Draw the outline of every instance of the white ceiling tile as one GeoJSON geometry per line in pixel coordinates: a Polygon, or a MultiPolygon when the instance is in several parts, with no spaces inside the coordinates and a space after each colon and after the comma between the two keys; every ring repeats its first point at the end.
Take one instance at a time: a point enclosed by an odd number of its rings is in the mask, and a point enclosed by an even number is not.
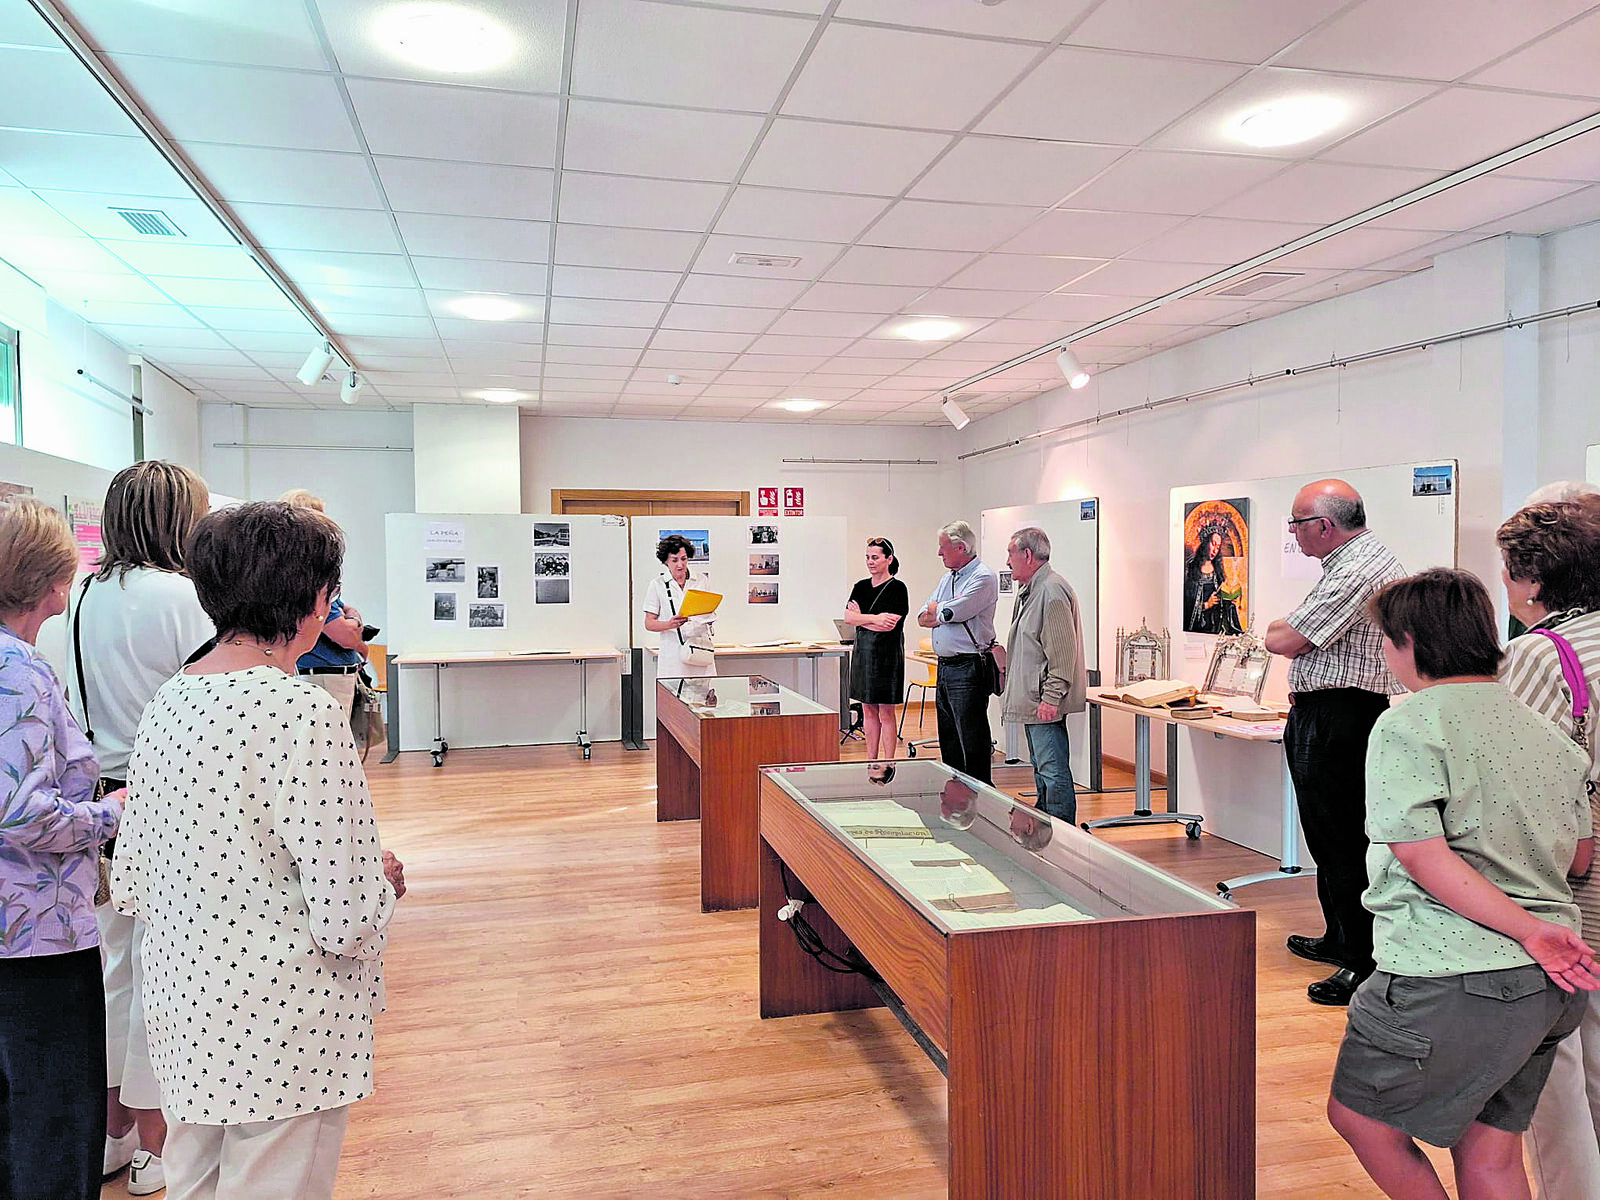
{"type": "Polygon", "coordinates": [[[748,184],[845,193],[891,196],[900,194],[950,142],[949,135],[779,118],[772,124],[741,181],[748,184]]]}
{"type": "Polygon", "coordinates": [[[811,371],[828,359],[822,355],[800,355],[754,354],[746,353],[739,358],[740,369],[758,373],[776,374],[787,373],[795,375],[811,371]]]}
{"type": "Polygon", "coordinates": [[[1270,160],[1233,156],[1146,151],[1139,151],[1125,157],[1090,184],[1074,193],[1069,201],[1072,208],[1193,215],[1201,214],[1282,169],[1281,164],[1270,160]]]}
{"type": "Polygon", "coordinates": [[[527,220],[548,220],[551,214],[554,173],[543,169],[380,156],[374,159],[390,206],[396,213],[411,212],[527,220]]]}
{"type": "Polygon", "coordinates": [[[903,199],[889,209],[861,239],[866,245],[947,250],[984,251],[1014,234],[1040,215],[1042,209],[994,205],[963,204],[903,199]]]}
{"type": "Polygon", "coordinates": [[[1590,102],[1456,87],[1447,90],[1326,151],[1321,159],[1377,165],[1455,170],[1589,115],[1594,107],[1590,102]]]}
{"type": "Polygon", "coordinates": [[[543,370],[544,379],[557,381],[575,379],[625,381],[633,374],[634,369],[632,365],[618,366],[610,365],[546,363],[543,370]]]}
{"type": "Polygon", "coordinates": [[[956,318],[978,318],[991,319],[1009,314],[1036,297],[1036,291],[987,290],[957,287],[942,287],[930,290],[917,298],[913,304],[905,306],[902,311],[916,310],[937,313],[956,318]]]}
{"type": "Polygon", "coordinates": [[[549,225],[545,222],[512,220],[470,216],[400,213],[396,217],[408,251],[415,255],[480,259],[498,257],[513,261],[539,263],[549,257],[549,225]]]}
{"type": "Polygon", "coordinates": [[[1172,260],[1226,266],[1243,261],[1316,231],[1317,225],[1201,217],[1190,220],[1140,246],[1128,254],[1129,258],[1146,261],[1172,260]]]}
{"type": "Polygon", "coordinates": [[[807,286],[804,280],[753,278],[707,274],[691,274],[685,279],[676,299],[682,303],[718,305],[732,305],[780,308],[791,304],[807,286]]]}
{"type": "Polygon", "coordinates": [[[1600,98],[1600,72],[1596,72],[1596,63],[1600,63],[1600,9],[1557,33],[1549,36],[1472,76],[1475,84],[1600,98]]]}
{"type": "Polygon", "coordinates": [[[834,19],[871,21],[888,24],[929,28],[996,38],[1031,39],[1037,41],[1052,41],[1093,4],[1088,0],[1010,0],[1001,7],[983,7],[960,3],[931,3],[927,0],[841,0],[834,19]]]}
{"type": "Polygon", "coordinates": [[[793,305],[797,309],[815,311],[834,311],[887,314],[897,312],[917,299],[926,290],[919,286],[905,286],[823,282],[811,286],[793,305]]]}
{"type": "Polygon", "coordinates": [[[286,296],[275,285],[263,278],[256,280],[237,280],[154,276],[150,280],[180,304],[191,307],[242,308],[289,311],[292,307],[286,296]]]}
{"type": "Polygon", "coordinates": [[[1101,265],[1103,260],[1091,258],[989,254],[948,280],[947,287],[980,289],[1000,291],[1051,291],[1069,284],[1101,265]]]}
{"type": "Polygon", "coordinates": [[[939,349],[939,343],[914,341],[893,335],[891,331],[901,324],[899,319],[880,326],[879,335],[862,339],[853,345],[848,354],[839,356],[831,361],[828,367],[820,368],[826,372],[834,363],[839,364],[839,369],[857,373],[870,369],[881,369],[885,374],[899,369],[904,365],[930,355],[939,349]],[[872,367],[864,367],[862,360],[881,360],[872,367]]]}
{"type": "MultiPolygon", "coordinates": [[[[360,355],[357,364],[368,377],[368,382],[397,383],[403,385],[413,372],[426,371],[449,371],[452,363],[443,353],[442,348],[438,354],[431,356],[406,356],[392,357],[369,355],[360,355]]],[[[279,365],[292,370],[302,365],[292,358],[288,358],[279,365]]]]}
{"type": "Polygon", "coordinates": [[[176,245],[153,240],[145,241],[104,240],[101,244],[135,270],[147,275],[161,275],[220,279],[259,280],[263,278],[262,270],[241,247],[176,245]]]}
{"type": "MultiPolygon", "coordinates": [[[[1570,193],[1558,199],[1494,221],[1490,226],[1494,231],[1537,235],[1541,235],[1600,220],[1600,187],[1588,187],[1570,193]]],[[[1439,252],[1449,247],[1440,245],[1439,252]]]]}
{"type": "Polygon", "coordinates": [[[933,286],[947,279],[974,259],[971,253],[933,250],[913,250],[868,246],[855,246],[846,251],[827,272],[826,279],[833,282],[912,286],[933,286]]]}
{"type": "Polygon", "coordinates": [[[333,287],[305,289],[305,298],[321,313],[331,315],[338,314],[427,316],[428,308],[417,288],[370,287],[353,285],[341,285],[333,287]]]}
{"type": "MultiPolygon", "coordinates": [[[[0,230],[10,237],[85,238],[84,232],[67,217],[31,192],[21,188],[7,188],[0,191],[0,230]]],[[[80,269],[67,267],[62,269],[80,269]]]]}
{"type": "Polygon", "coordinates": [[[34,270],[31,275],[44,288],[51,298],[70,307],[80,302],[89,300],[156,304],[167,303],[170,299],[142,276],[131,274],[104,274],[80,272],[34,270]]]}
{"type": "Polygon", "coordinates": [[[147,326],[180,329],[193,329],[201,326],[201,321],[192,313],[169,302],[151,303],[129,303],[89,300],[74,306],[77,313],[93,324],[147,326]]]}
{"type": "Polygon", "coordinates": [[[171,348],[161,352],[161,363],[163,367],[175,370],[208,366],[248,366],[252,361],[243,352],[225,348],[199,348],[195,349],[171,348]]]}
{"type": "Polygon", "coordinates": [[[814,30],[815,20],[674,6],[630,0],[586,0],[580,10],[572,66],[572,93],[653,103],[765,112],[771,108],[814,30]]]}
{"type": "Polygon", "coordinates": [[[164,329],[156,327],[126,325],[105,321],[97,321],[96,326],[109,337],[127,348],[144,350],[174,348],[225,348],[230,344],[214,331],[200,328],[164,329]]]}
{"type": "Polygon", "coordinates": [[[909,193],[913,197],[964,202],[1022,204],[1043,207],[1053,205],[1126,153],[1118,148],[1016,138],[964,136],[909,193]]]}
{"type": "MultiPolygon", "coordinates": [[[[524,309],[524,319],[499,321],[478,321],[456,316],[436,315],[430,324],[450,345],[478,343],[516,344],[524,347],[540,343],[544,336],[542,299],[536,299],[524,309]]],[[[519,351],[521,357],[530,357],[527,351],[519,351]]]]}
{"type": "Polygon", "coordinates": [[[696,390],[714,374],[726,368],[738,357],[734,353],[675,349],[653,345],[640,356],[638,371],[628,390],[635,394],[682,395],[690,388],[696,390]],[[701,379],[692,379],[688,385],[671,385],[665,374],[678,371],[699,373],[701,379]]]}
{"type": "Polygon", "coordinates": [[[354,337],[346,340],[346,347],[354,354],[383,358],[432,358],[444,351],[438,338],[388,338],[354,337]]]}
{"type": "Polygon", "coordinates": [[[1140,262],[1123,259],[1108,264],[1079,281],[1075,286],[1099,294],[1147,299],[1159,296],[1214,273],[1214,267],[1206,264],[1175,262],[1140,262]]]}
{"type": "Polygon", "coordinates": [[[351,78],[346,83],[368,147],[375,154],[540,167],[554,166],[560,103],[554,97],[521,95],[465,87],[351,78]]]}
{"type": "Polygon", "coordinates": [[[500,260],[449,258],[434,258],[413,256],[411,262],[423,288],[449,291],[543,293],[547,288],[549,269],[545,264],[500,260]]]}
{"type": "Polygon", "coordinates": [[[700,245],[700,235],[690,233],[568,224],[564,221],[557,226],[555,258],[558,264],[648,270],[682,271],[689,265],[700,245]]]}
{"type": "Polygon", "coordinates": [[[1364,268],[1385,259],[1419,249],[1437,238],[1435,233],[1411,230],[1389,229],[1368,225],[1349,230],[1309,247],[1273,261],[1269,269],[1332,268],[1364,268]]]}
{"type": "Polygon", "coordinates": [[[770,333],[777,334],[858,338],[867,334],[881,322],[881,317],[877,314],[791,310],[777,317],[771,324],[770,333]]]}
{"type": "Polygon", "coordinates": [[[835,244],[747,236],[718,234],[707,237],[695,263],[695,270],[703,273],[780,280],[804,280],[816,278],[839,254],[843,247],[835,244]],[[741,264],[733,261],[735,257],[746,254],[790,257],[800,260],[793,266],[766,267],[741,264]]]}
{"type": "Polygon", "coordinates": [[[589,347],[577,347],[552,344],[545,349],[546,364],[570,363],[613,364],[629,366],[637,361],[639,350],[631,348],[589,347]]]}
{"type": "Polygon", "coordinates": [[[871,347],[873,353],[837,356],[821,366],[812,374],[819,376],[839,375],[855,379],[870,375],[874,381],[894,372],[905,369],[917,361],[914,357],[893,357],[892,352],[898,343],[883,341],[870,343],[862,342],[857,345],[871,347]]]}
{"type": "Polygon", "coordinates": [[[1024,343],[1033,347],[1059,338],[1077,326],[1079,322],[1015,319],[1002,319],[990,323],[968,335],[968,340],[990,343],[998,342],[1013,344],[1024,343]]]}
{"type": "Polygon", "coordinates": [[[60,44],[59,38],[32,8],[18,5],[0,8],[0,44],[57,48],[60,44]]]}
{"type": "Polygon", "coordinates": [[[131,124],[123,112],[59,42],[53,48],[43,49],[0,45],[0,78],[6,81],[0,92],[0,127],[33,130],[59,130],[85,133],[124,134],[132,133],[131,124]]]}
{"type": "Polygon", "coordinates": [[[832,337],[774,334],[766,334],[755,339],[747,349],[748,353],[756,354],[805,355],[832,356],[845,350],[855,341],[856,337],[832,337]]]}
{"type": "Polygon", "coordinates": [[[181,147],[216,193],[231,202],[254,202],[349,208],[383,208],[383,202],[366,159],[363,155],[316,151],[190,143],[181,147]]]}
{"type": "Polygon", "coordinates": [[[941,34],[834,23],[828,24],[784,102],[784,114],[892,125],[955,130],[964,128],[1028,67],[1039,51],[1038,47],[949,36],[941,34]]]}
{"type": "Polygon", "coordinates": [[[91,239],[82,236],[69,237],[18,235],[6,229],[0,229],[0,257],[26,273],[51,270],[90,272],[100,274],[124,273],[128,267],[91,239]]]}
{"type": "Polygon", "coordinates": [[[386,212],[251,204],[230,205],[240,221],[259,244],[270,250],[305,250],[392,254],[402,249],[394,230],[392,218],[386,212]]]}
{"type": "Polygon", "coordinates": [[[578,346],[601,346],[642,348],[649,342],[651,330],[643,328],[630,328],[552,324],[547,332],[549,345],[578,346]]]}
{"type": "Polygon", "coordinates": [[[243,365],[241,366],[218,366],[190,367],[186,374],[188,378],[203,386],[245,381],[268,382],[278,381],[264,369],[256,366],[243,365]]]}
{"type": "Polygon", "coordinates": [[[717,232],[724,234],[795,238],[805,240],[840,243],[851,243],[886,207],[882,198],[742,186],[735,189],[716,225],[717,232]]]}
{"type": "Polygon", "coordinates": [[[356,151],[361,149],[333,76],[151,58],[123,58],[117,63],[146,109],[180,142],[199,141],[295,148],[356,151]]]}
{"type": "Polygon", "coordinates": [[[111,190],[149,196],[192,198],[193,193],[164,158],[142,137],[57,133],[16,129],[0,129],[0,165],[21,184],[30,188],[88,192],[111,190]]]}
{"type": "Polygon", "coordinates": [[[1055,139],[1066,134],[1076,140],[1134,146],[1243,74],[1243,67],[1140,57],[1130,55],[1065,47],[1056,50],[977,125],[980,132],[1055,139]],[[1063,114],[1070,113],[1070,124],[1064,129],[1063,114]]]}
{"type": "Polygon", "coordinates": [[[40,190],[37,194],[53,208],[91,236],[111,239],[172,241],[171,237],[157,237],[139,233],[115,208],[158,210],[181,230],[186,244],[231,246],[238,245],[234,238],[198,199],[173,197],[148,197],[133,195],[40,190]]]}
{"type": "Polygon", "coordinates": [[[1526,158],[1499,172],[1504,175],[1530,178],[1584,181],[1600,181],[1600,131],[1593,131],[1576,137],[1526,158]]]}
{"type": "Polygon", "coordinates": [[[1250,219],[1302,221],[1323,225],[1332,223],[1411,190],[1438,176],[1436,172],[1312,162],[1299,164],[1243,192],[1213,209],[1213,215],[1250,219]]]}
{"type": "MultiPolygon", "coordinates": [[[[322,340],[308,327],[298,331],[242,330],[228,331],[225,342],[247,353],[264,352],[299,353],[302,358],[322,340]]],[[[223,344],[220,336],[212,335],[217,337],[217,344],[223,344]]]]}
{"type": "Polygon", "coordinates": [[[289,251],[275,250],[270,257],[297,283],[308,286],[319,285],[412,286],[414,281],[406,257],[400,254],[354,253],[324,250],[316,251],[289,251]]]}
{"type": "Polygon", "coordinates": [[[1308,32],[1349,0],[1232,0],[1224,6],[1205,0],[1119,0],[1097,7],[1084,22],[1072,30],[1070,41],[1074,44],[1132,51],[1139,53],[1253,63],[1260,63],[1308,32]]]}
{"type": "Polygon", "coordinates": [[[1059,209],[1047,213],[1000,248],[1003,253],[1068,255],[1109,259],[1119,256],[1176,226],[1182,219],[1168,215],[1059,209]]]}
{"type": "MultiPolygon", "coordinates": [[[[190,306],[189,311],[200,321],[221,333],[273,333],[292,334],[310,340],[317,335],[304,317],[285,303],[282,307],[269,309],[190,306]]],[[[308,340],[304,344],[309,351],[313,343],[308,340]]]]}
{"type": "Polygon", "coordinates": [[[603,299],[665,301],[671,298],[681,277],[679,273],[568,266],[557,265],[551,272],[551,292],[555,296],[603,299]]]}
{"type": "Polygon", "coordinates": [[[73,0],[71,14],[99,50],[115,55],[172,55],[180,49],[183,58],[236,64],[322,70],[329,66],[302,4],[295,0],[253,0],[248,5],[218,1],[131,5],[122,0],[73,0]]]}
{"type": "Polygon", "coordinates": [[[650,344],[653,349],[675,351],[737,354],[749,344],[755,335],[745,332],[708,331],[664,328],[657,331],[650,344]]]}
{"type": "Polygon", "coordinates": [[[563,155],[563,169],[672,179],[728,182],[735,178],[762,128],[761,117],[733,113],[684,110],[573,99],[570,105],[563,155]]]}
{"type": "Polygon", "coordinates": [[[1375,226],[1453,232],[1471,229],[1500,217],[1555,199],[1579,186],[1573,183],[1502,178],[1487,174],[1410,205],[1375,221],[1375,226]]]}
{"type": "Polygon", "coordinates": [[[336,332],[362,337],[400,338],[425,338],[436,335],[435,323],[430,318],[398,316],[362,315],[342,315],[331,320],[336,332]]]}
{"type": "Polygon", "coordinates": [[[751,334],[762,332],[779,316],[779,310],[741,306],[727,306],[675,303],[670,305],[662,320],[663,330],[687,330],[751,334]]]}
{"type": "Polygon", "coordinates": [[[1589,8],[1592,0],[1527,0],[1520,4],[1474,6],[1467,20],[1454,0],[1365,0],[1298,43],[1277,61],[1282,65],[1452,81],[1589,8]]]}
{"type": "Polygon", "coordinates": [[[508,30],[510,54],[500,65],[463,74],[419,66],[396,56],[373,33],[373,24],[391,4],[386,0],[318,0],[317,7],[340,65],[347,74],[434,81],[451,84],[470,83],[477,87],[524,91],[556,92],[560,86],[566,7],[565,0],[473,0],[472,9],[508,30]]]}
{"type": "Polygon", "coordinates": [[[580,173],[566,168],[561,172],[559,213],[561,222],[583,224],[703,232],[711,225],[728,189],[724,184],[580,173]]]}

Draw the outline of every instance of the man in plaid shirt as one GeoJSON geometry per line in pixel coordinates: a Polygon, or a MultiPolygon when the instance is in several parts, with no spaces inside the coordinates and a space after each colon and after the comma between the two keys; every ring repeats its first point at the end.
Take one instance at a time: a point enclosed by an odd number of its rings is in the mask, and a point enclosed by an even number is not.
{"type": "Polygon", "coordinates": [[[1290,522],[1303,553],[1322,561],[1322,577],[1292,614],[1269,624],[1264,642],[1270,651],[1291,658],[1289,681],[1293,705],[1285,730],[1284,745],[1308,848],[1316,861],[1318,895],[1327,928],[1320,938],[1290,935],[1287,945],[1292,954],[1337,968],[1331,977],[1309,985],[1308,996],[1315,1004],[1344,1005],[1373,968],[1372,918],[1360,901],[1367,886],[1364,770],[1368,735],[1392,695],[1403,690],[1384,664],[1381,634],[1367,616],[1367,602],[1382,586],[1407,574],[1399,562],[1367,527],[1362,497],[1343,480],[1326,479],[1307,484],[1295,497],[1290,522]]]}

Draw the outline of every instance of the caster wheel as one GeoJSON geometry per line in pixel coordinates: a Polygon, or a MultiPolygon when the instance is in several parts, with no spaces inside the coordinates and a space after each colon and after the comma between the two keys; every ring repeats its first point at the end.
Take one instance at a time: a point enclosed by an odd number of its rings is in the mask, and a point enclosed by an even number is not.
{"type": "Polygon", "coordinates": [[[448,742],[441,742],[440,752],[442,757],[442,754],[450,749],[448,742]]]}
{"type": "Polygon", "coordinates": [[[1234,898],[1231,891],[1223,890],[1219,892],[1220,898],[1231,902],[1234,898]]]}
{"type": "Polygon", "coordinates": [[[432,764],[434,768],[441,768],[443,764],[443,755],[438,752],[431,752],[432,764]]]}
{"type": "Polygon", "coordinates": [[[588,762],[591,758],[591,752],[589,748],[585,748],[583,751],[583,759],[588,762]]]}
{"type": "Polygon", "coordinates": [[[1199,822],[1190,822],[1185,827],[1185,831],[1188,838],[1192,840],[1198,840],[1201,835],[1201,827],[1199,822]]]}
{"type": "Polygon", "coordinates": [[[918,753],[917,748],[914,744],[908,747],[908,757],[912,758],[916,758],[918,753]]]}
{"type": "Polygon", "coordinates": [[[1093,832],[1089,823],[1088,822],[1080,823],[1080,827],[1084,832],[1089,833],[1093,832]]]}

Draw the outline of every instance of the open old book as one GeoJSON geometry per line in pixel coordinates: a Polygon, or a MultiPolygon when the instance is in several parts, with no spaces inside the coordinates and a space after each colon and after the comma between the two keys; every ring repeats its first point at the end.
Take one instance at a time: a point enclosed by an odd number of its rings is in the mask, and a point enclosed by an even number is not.
{"type": "Polygon", "coordinates": [[[1197,687],[1181,680],[1165,679],[1148,679],[1127,685],[1111,693],[1109,698],[1127,703],[1152,708],[1191,704],[1197,694],[1197,687]]]}

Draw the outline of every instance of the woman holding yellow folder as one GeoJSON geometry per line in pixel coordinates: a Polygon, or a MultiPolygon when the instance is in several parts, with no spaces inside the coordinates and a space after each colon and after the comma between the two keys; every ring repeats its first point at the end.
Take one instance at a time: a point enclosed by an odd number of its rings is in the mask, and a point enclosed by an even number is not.
{"type": "Polygon", "coordinates": [[[680,534],[670,534],[658,543],[656,555],[665,568],[650,584],[643,601],[646,630],[661,634],[657,676],[664,679],[697,676],[715,676],[716,670],[713,643],[713,617],[709,612],[704,615],[684,615],[686,593],[695,590],[697,582],[690,574],[689,563],[695,552],[693,545],[680,534]]]}

